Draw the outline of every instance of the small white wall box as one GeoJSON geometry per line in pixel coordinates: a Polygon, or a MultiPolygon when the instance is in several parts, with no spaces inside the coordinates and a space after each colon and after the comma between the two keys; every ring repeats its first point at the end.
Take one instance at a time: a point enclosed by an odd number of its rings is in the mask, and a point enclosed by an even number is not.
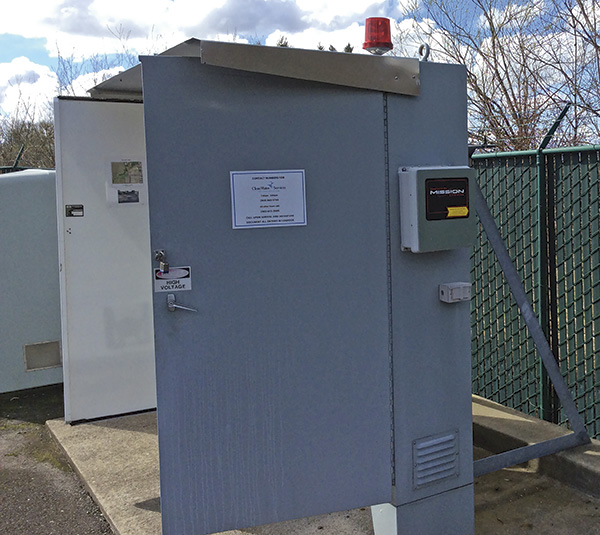
{"type": "Polygon", "coordinates": [[[465,301],[470,301],[471,297],[471,283],[465,282],[455,282],[453,283],[439,284],[439,297],[440,301],[448,303],[453,303],[465,301]]]}
{"type": "Polygon", "coordinates": [[[472,207],[472,189],[474,178],[474,170],[467,167],[439,167],[435,168],[415,167],[401,167],[399,171],[400,193],[401,245],[403,250],[409,250],[415,253],[438,251],[472,246],[476,231],[475,218],[472,207]]]}

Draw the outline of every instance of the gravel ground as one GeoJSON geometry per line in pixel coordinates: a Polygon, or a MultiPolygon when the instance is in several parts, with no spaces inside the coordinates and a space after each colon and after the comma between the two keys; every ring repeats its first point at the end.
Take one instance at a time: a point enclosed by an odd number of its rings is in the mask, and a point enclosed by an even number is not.
{"type": "Polygon", "coordinates": [[[112,530],[99,509],[90,497],[60,451],[51,438],[44,424],[47,419],[63,417],[62,386],[57,385],[7,394],[0,394],[0,535],[112,535],[112,530]]]}
{"type": "MultiPolygon", "coordinates": [[[[517,466],[475,478],[475,535],[514,535],[533,534],[556,535],[600,535],[600,499],[585,494],[538,473],[527,466],[517,466]]],[[[482,450],[475,447],[475,457],[479,458],[488,454],[482,450]]]]}

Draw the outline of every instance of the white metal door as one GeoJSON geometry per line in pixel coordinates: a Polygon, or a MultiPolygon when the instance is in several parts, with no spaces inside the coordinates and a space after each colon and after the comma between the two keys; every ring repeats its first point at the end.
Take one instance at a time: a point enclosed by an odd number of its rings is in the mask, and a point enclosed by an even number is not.
{"type": "Polygon", "coordinates": [[[95,418],[153,408],[156,404],[148,211],[142,104],[133,103],[113,103],[85,100],[57,99],[55,105],[57,174],[57,207],[58,213],[62,332],[65,396],[65,420],[72,421],[95,418]]]}

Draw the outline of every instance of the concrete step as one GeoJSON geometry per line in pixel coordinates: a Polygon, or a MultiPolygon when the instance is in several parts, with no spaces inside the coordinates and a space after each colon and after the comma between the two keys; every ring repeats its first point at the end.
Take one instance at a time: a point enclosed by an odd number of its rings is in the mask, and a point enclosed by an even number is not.
{"type": "MultiPolygon", "coordinates": [[[[520,447],[567,435],[570,431],[566,428],[533,417],[478,396],[473,395],[473,424],[474,444],[492,453],[499,453],[520,447]]],[[[539,472],[588,494],[600,498],[600,441],[594,440],[589,444],[567,450],[535,460],[531,465],[539,472]]]]}

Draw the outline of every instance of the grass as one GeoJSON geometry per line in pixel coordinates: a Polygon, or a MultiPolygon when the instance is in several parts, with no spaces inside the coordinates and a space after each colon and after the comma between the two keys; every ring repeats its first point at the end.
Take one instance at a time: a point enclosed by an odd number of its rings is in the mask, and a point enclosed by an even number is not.
{"type": "Polygon", "coordinates": [[[45,422],[49,419],[61,418],[64,414],[63,401],[63,389],[61,384],[27,390],[0,394],[0,433],[15,433],[23,435],[24,440],[20,449],[5,454],[5,456],[15,457],[21,455],[26,455],[39,462],[47,463],[63,471],[69,471],[70,468],[57,446],[53,441],[45,427],[45,422]]]}

